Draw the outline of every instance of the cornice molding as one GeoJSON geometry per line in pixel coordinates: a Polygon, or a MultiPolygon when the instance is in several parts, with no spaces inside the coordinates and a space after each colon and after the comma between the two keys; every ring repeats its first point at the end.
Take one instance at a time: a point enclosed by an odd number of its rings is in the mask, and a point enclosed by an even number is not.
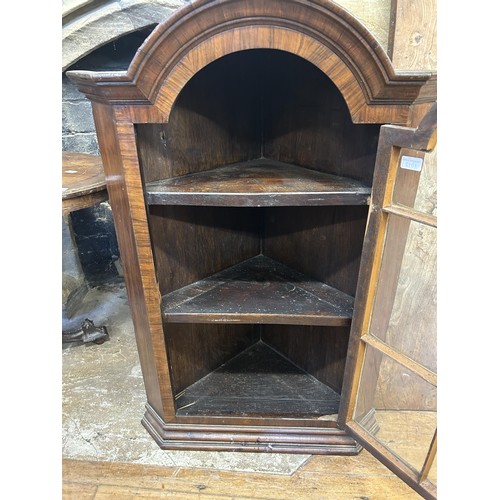
{"type": "Polygon", "coordinates": [[[359,21],[341,7],[327,0],[268,0],[264,1],[232,0],[197,0],[185,6],[157,27],[139,49],[126,72],[102,72],[74,71],[66,73],[91,100],[114,105],[127,105],[154,106],[167,121],[174,102],[183,87],[195,73],[211,62],[230,53],[256,48],[266,48],[288,51],[306,59],[321,69],[341,91],[349,108],[353,121],[359,123],[404,123],[408,120],[409,107],[414,104],[434,101],[436,97],[436,76],[430,72],[407,72],[395,71],[387,55],[375,38],[359,21]]]}

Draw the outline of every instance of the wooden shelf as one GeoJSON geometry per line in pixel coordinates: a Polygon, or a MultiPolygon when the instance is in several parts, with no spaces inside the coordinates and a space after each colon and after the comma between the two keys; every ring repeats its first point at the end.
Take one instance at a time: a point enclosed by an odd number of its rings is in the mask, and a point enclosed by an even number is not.
{"type": "Polygon", "coordinates": [[[368,205],[371,188],[358,181],[272,160],[259,159],[225,166],[202,172],[146,183],[146,202],[152,205],[199,205],[222,206],[246,206],[250,207],[269,206],[353,205],[368,205]]]}
{"type": "Polygon", "coordinates": [[[187,388],[176,396],[177,416],[246,416],[304,418],[317,418],[321,416],[337,414],[341,395],[302,370],[264,343],[258,342],[205,377],[187,388]]]}
{"type": "Polygon", "coordinates": [[[66,215],[74,211],[89,207],[107,200],[108,196],[104,171],[101,158],[97,156],[83,153],[62,151],[62,214],[66,215]]]}
{"type": "Polygon", "coordinates": [[[265,256],[260,255],[164,296],[162,302],[162,311],[165,322],[180,322],[201,323],[212,322],[235,323],[300,324],[330,326],[348,326],[351,322],[354,298],[330,286],[312,279],[265,256]]]}

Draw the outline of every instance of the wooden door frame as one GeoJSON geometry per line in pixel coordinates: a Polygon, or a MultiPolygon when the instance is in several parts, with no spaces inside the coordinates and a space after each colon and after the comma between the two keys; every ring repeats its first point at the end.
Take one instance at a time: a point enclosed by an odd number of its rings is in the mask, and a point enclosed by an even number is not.
{"type": "Polygon", "coordinates": [[[373,192],[360,268],[360,273],[357,290],[343,386],[338,421],[340,427],[344,428],[370,452],[393,472],[425,498],[436,499],[436,486],[426,478],[435,456],[437,447],[437,435],[433,438],[430,449],[421,472],[416,475],[414,470],[384,447],[368,432],[361,426],[352,420],[356,403],[366,349],[366,345],[374,345],[380,352],[381,346],[387,354],[432,384],[437,385],[435,374],[416,363],[412,365],[410,359],[378,340],[377,345],[369,339],[368,334],[383,254],[389,215],[393,214],[425,224],[437,227],[437,218],[401,205],[394,206],[392,198],[401,149],[405,148],[425,152],[432,151],[436,144],[437,103],[433,103],[417,129],[386,124],[381,127],[374,177],[373,192]]]}

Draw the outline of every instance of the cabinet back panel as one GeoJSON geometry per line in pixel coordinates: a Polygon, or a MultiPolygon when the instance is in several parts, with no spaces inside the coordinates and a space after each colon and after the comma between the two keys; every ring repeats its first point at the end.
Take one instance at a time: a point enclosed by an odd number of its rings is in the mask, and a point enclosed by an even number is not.
{"type": "Polygon", "coordinates": [[[219,166],[261,157],[261,96],[258,66],[259,62],[254,53],[254,57],[246,57],[245,61],[232,57],[226,57],[214,62],[195,75],[186,85],[175,102],[168,124],[137,125],[137,139],[141,163],[143,169],[145,182],[203,171],[219,166]]]}
{"type": "Polygon", "coordinates": [[[343,132],[343,143],[344,147],[343,154],[342,170],[339,174],[359,180],[370,186],[373,184],[373,175],[378,144],[378,140],[380,129],[380,125],[357,125],[353,124],[349,116],[346,116],[343,132]]]}
{"type": "Polygon", "coordinates": [[[255,49],[231,54],[213,62],[196,74],[186,85],[175,102],[168,124],[136,124],[139,156],[145,182],[203,171],[219,166],[264,157],[357,179],[371,186],[379,131],[379,125],[353,125],[347,106],[340,92],[317,67],[297,56],[277,50],[255,49]]]}
{"type": "Polygon", "coordinates": [[[379,125],[354,125],[342,95],[325,74],[312,64],[292,54],[273,51],[263,51],[262,58],[267,68],[263,93],[263,155],[268,158],[357,179],[371,185],[378,139],[379,125]]]}
{"type": "Polygon", "coordinates": [[[264,118],[263,123],[264,156],[277,160],[337,173],[341,172],[343,159],[343,130],[345,115],[348,111],[340,93],[328,78],[317,68],[305,60],[287,53],[266,52],[262,55],[269,68],[266,77],[263,99],[264,105],[263,114],[264,118]]]}
{"type": "Polygon", "coordinates": [[[157,277],[161,295],[165,294],[204,278],[260,253],[260,210],[244,208],[171,206],[149,206],[149,222],[157,277]]]}
{"type": "Polygon", "coordinates": [[[241,352],[259,340],[260,336],[260,329],[258,325],[231,325],[209,324],[164,324],[165,337],[169,354],[171,373],[174,394],[177,394],[241,352]]]}
{"type": "Polygon", "coordinates": [[[337,206],[335,207],[279,207],[268,209],[266,214],[263,244],[263,253],[267,256],[353,296],[355,295],[367,215],[367,206],[337,206]]]}
{"type": "Polygon", "coordinates": [[[349,333],[349,327],[329,327],[282,325],[263,325],[262,334],[262,340],[274,348],[301,368],[339,393],[341,392],[348,345],[349,333]]]}

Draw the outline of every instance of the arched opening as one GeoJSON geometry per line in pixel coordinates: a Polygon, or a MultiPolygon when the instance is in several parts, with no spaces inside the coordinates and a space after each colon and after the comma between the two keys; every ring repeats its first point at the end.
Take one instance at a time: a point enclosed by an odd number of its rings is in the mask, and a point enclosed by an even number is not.
{"type": "Polygon", "coordinates": [[[154,137],[161,136],[161,153],[165,159],[160,170],[156,171],[152,163],[145,169],[147,182],[167,177],[175,177],[237,162],[253,160],[262,157],[356,179],[371,186],[379,129],[378,125],[361,125],[353,124],[343,96],[322,71],[306,60],[288,52],[270,49],[252,49],[226,55],[209,64],[193,76],[178,95],[171,112],[169,122],[162,125],[141,124],[137,126],[143,161],[147,162],[151,155],[145,149],[154,143],[154,137]]]}
{"type": "MultiPolygon", "coordinates": [[[[261,266],[264,275],[275,265],[280,273],[283,266],[338,291],[349,302],[355,293],[367,213],[367,198],[371,185],[380,125],[354,125],[344,98],[331,80],[315,65],[292,53],[273,49],[251,49],[226,55],[205,66],[188,81],[173,104],[168,124],[135,124],[139,160],[148,200],[149,223],[160,293],[165,296],[225,269],[246,264],[261,266]],[[275,207],[270,199],[254,202],[248,192],[252,181],[258,198],[258,177],[278,190],[290,180],[279,175],[284,171],[288,174],[300,168],[300,183],[314,182],[323,175],[358,186],[365,194],[364,200],[340,205],[314,201],[322,193],[309,196],[307,205],[301,198],[300,186],[285,205],[275,207]],[[182,203],[160,200],[165,182],[189,191],[189,185],[197,185],[197,194],[183,193],[182,203]],[[228,204],[217,201],[222,194],[208,191],[227,182],[233,184],[226,194],[235,198],[228,204]],[[253,181],[247,177],[248,168],[252,170],[253,181]],[[245,196],[237,198],[242,185],[245,196]]],[[[329,321],[309,327],[308,336],[295,324],[226,325],[169,323],[165,330],[175,394],[186,390],[178,405],[181,416],[183,403],[189,405],[188,415],[225,414],[224,401],[211,400],[209,410],[201,403],[189,406],[199,388],[198,380],[245,349],[253,356],[268,358],[268,369],[280,371],[281,361],[268,351],[275,350],[315,378],[310,399],[301,393],[288,408],[275,402],[284,395],[272,393],[252,414],[308,415],[312,418],[337,411],[349,336],[348,322],[329,321]],[[324,402],[311,411],[311,401],[316,397],[324,402]],[[190,343],[197,346],[196,351],[186,349],[190,343]]],[[[272,273],[269,285],[280,293],[280,279],[272,273]]],[[[241,370],[259,375],[264,366],[245,367],[241,370]]],[[[294,376],[286,362],[280,377],[294,376]]],[[[320,311],[322,306],[320,301],[311,307],[320,311]]],[[[243,403],[242,415],[249,411],[243,403]]]]}

